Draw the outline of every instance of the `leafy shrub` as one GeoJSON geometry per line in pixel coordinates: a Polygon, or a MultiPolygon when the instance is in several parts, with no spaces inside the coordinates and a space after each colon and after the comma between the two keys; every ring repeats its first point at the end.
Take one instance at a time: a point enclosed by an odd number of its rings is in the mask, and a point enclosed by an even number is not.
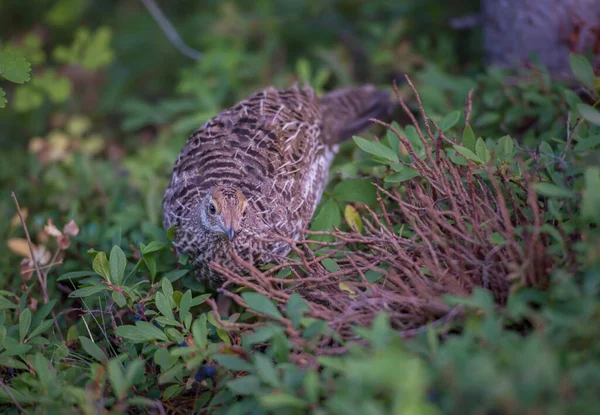
{"type": "Polygon", "coordinates": [[[270,0],[251,11],[246,5],[181,2],[182,11],[166,9],[205,57],[201,62],[187,62],[163,50],[148,17],[129,5],[93,5],[62,0],[39,13],[56,32],[56,43],[31,34],[1,46],[34,65],[31,83],[18,85],[2,115],[3,137],[21,137],[3,151],[0,172],[4,187],[14,190],[22,205],[16,215],[13,198],[0,202],[0,230],[11,253],[0,256],[0,404],[6,413],[167,413],[171,412],[242,413],[538,413],[591,412],[598,405],[599,317],[598,204],[598,79],[585,57],[571,57],[578,90],[551,78],[542,68],[513,72],[490,69],[476,76],[462,76],[453,50],[460,42],[439,23],[439,34],[426,30],[448,6],[432,2],[399,2],[391,10],[374,2],[325,10],[315,3],[287,4],[281,16],[273,16],[270,0]],[[283,86],[295,80],[308,80],[323,91],[366,73],[329,31],[320,32],[291,24],[298,18],[329,28],[331,21],[347,21],[365,41],[373,83],[399,72],[415,73],[420,103],[409,82],[399,85],[398,96],[407,103],[405,118],[387,125],[380,136],[365,135],[345,143],[333,169],[332,180],[307,234],[284,263],[249,271],[245,278],[222,269],[234,305],[230,318],[219,318],[213,293],[196,280],[184,256],[175,256],[160,222],[160,199],[173,162],[189,130],[244,95],[270,82],[283,86]],[[17,91],[30,85],[43,102],[17,113],[17,91]],[[87,92],[86,98],[64,92],[63,79],[87,92]],[[113,16],[109,29],[103,26],[108,15],[113,16]],[[94,25],[78,27],[83,17],[94,25]],[[206,31],[197,37],[198,22],[206,31]]]}

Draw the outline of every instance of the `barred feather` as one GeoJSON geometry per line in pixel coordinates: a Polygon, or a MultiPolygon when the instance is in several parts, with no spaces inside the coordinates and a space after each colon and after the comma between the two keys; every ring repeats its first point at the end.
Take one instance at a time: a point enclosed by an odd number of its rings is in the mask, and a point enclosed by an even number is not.
{"type": "Polygon", "coordinates": [[[297,238],[308,224],[321,197],[328,178],[328,171],[340,141],[368,126],[368,118],[383,116],[389,107],[388,94],[367,86],[359,88],[349,88],[330,93],[319,99],[310,87],[279,90],[270,87],[249,97],[210,120],[192,134],[178,157],[163,202],[165,227],[177,226],[174,244],[179,251],[187,253],[198,268],[198,277],[214,282],[219,278],[209,267],[211,260],[237,270],[232,257],[232,249],[241,257],[257,264],[275,261],[289,252],[289,245],[267,241],[273,231],[297,238]],[[239,232],[232,241],[220,237],[202,228],[197,212],[202,202],[215,186],[240,190],[248,203],[239,232]]]}

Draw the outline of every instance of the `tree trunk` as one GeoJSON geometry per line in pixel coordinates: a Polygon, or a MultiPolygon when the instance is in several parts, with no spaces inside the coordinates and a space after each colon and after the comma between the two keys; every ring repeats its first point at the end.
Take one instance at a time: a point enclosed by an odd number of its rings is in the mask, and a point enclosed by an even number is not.
{"type": "Polygon", "coordinates": [[[528,62],[532,62],[534,57],[555,75],[566,75],[570,74],[569,64],[569,53],[594,54],[594,68],[600,67],[600,0],[482,0],[485,56],[487,65],[497,65],[505,67],[518,67],[528,62]]]}

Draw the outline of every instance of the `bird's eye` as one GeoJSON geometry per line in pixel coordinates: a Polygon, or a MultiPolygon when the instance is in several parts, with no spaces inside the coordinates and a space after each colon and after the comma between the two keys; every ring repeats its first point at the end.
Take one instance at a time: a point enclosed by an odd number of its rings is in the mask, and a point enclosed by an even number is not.
{"type": "Polygon", "coordinates": [[[209,210],[210,214],[214,215],[215,213],[216,215],[217,210],[215,204],[211,202],[209,206],[209,210]]]}

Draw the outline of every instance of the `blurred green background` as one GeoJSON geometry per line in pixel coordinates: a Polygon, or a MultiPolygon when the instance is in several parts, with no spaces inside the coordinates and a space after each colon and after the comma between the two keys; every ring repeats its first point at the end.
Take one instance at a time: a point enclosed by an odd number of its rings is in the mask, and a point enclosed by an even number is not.
{"type": "MultiPolygon", "coordinates": [[[[97,235],[134,228],[157,234],[160,223],[160,200],[174,161],[187,136],[209,118],[253,92],[269,85],[285,87],[297,82],[309,82],[320,92],[351,84],[372,83],[388,88],[406,72],[418,81],[420,73],[428,79],[421,93],[439,115],[456,104],[460,109],[473,82],[467,78],[453,79],[452,74],[476,74],[482,71],[480,30],[455,30],[449,25],[452,17],[477,12],[478,1],[316,1],[196,1],[158,2],[160,8],[187,45],[203,54],[198,61],[183,55],[172,45],[141,1],[33,0],[29,2],[2,0],[0,4],[0,46],[20,53],[32,64],[31,81],[21,85],[2,82],[9,103],[0,112],[0,172],[1,182],[0,215],[12,218],[15,209],[8,193],[15,190],[23,205],[29,208],[38,227],[50,216],[58,221],[74,218],[85,228],[90,226],[90,245],[97,235]]],[[[5,241],[14,230],[9,221],[1,221],[0,233],[5,241]]],[[[0,255],[0,272],[7,277],[9,255],[0,255]]]]}

